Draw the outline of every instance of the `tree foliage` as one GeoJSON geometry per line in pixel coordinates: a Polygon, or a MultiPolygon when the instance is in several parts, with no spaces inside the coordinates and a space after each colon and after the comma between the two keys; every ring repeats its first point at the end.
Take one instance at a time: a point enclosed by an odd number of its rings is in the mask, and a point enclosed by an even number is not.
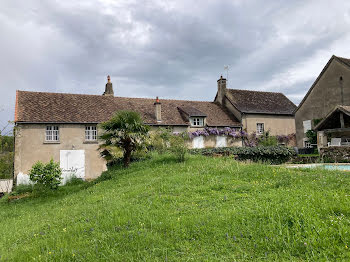
{"type": "Polygon", "coordinates": [[[105,142],[99,147],[103,150],[101,154],[108,160],[112,158],[112,149],[116,147],[121,149],[123,153],[123,159],[124,167],[129,167],[132,152],[133,152],[145,146],[145,142],[148,136],[149,127],[143,124],[141,117],[138,113],[131,111],[119,111],[109,120],[99,125],[104,131],[100,138],[105,142]]]}
{"type": "Polygon", "coordinates": [[[39,161],[33,165],[29,173],[30,180],[36,184],[37,185],[52,189],[57,189],[57,188],[61,182],[62,176],[61,178],[62,171],[60,167],[58,162],[54,162],[52,158],[49,163],[45,164],[39,161]]]}
{"type": "Polygon", "coordinates": [[[188,147],[187,142],[189,139],[189,137],[187,133],[180,133],[178,134],[172,134],[169,141],[170,141],[170,145],[169,149],[175,156],[178,162],[184,162],[186,158],[186,155],[188,151],[188,147]]]}
{"type": "Polygon", "coordinates": [[[13,136],[4,136],[0,134],[0,179],[5,179],[13,177],[13,172],[14,152],[14,140],[13,136]]]}
{"type": "Polygon", "coordinates": [[[306,137],[307,137],[309,142],[311,143],[309,144],[317,144],[317,132],[313,130],[308,130],[306,133],[306,137]]]}

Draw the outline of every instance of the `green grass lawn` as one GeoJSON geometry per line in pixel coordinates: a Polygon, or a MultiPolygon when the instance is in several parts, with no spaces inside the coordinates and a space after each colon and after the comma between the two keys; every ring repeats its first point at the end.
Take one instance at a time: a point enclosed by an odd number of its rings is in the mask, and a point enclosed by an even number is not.
{"type": "Polygon", "coordinates": [[[200,156],[192,156],[184,163],[177,163],[169,156],[155,156],[149,160],[132,164],[129,170],[117,168],[108,172],[114,175],[112,179],[90,186],[84,184],[61,187],[56,193],[45,196],[21,199],[7,203],[6,199],[0,200],[0,261],[183,261],[283,261],[350,260],[350,173],[320,170],[298,170],[255,164],[241,164],[229,158],[212,158],[200,156]]]}

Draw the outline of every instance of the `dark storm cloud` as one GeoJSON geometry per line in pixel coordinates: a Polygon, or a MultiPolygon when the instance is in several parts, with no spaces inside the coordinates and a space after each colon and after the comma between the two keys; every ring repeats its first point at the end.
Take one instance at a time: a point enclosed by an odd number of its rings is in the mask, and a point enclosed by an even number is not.
{"type": "Polygon", "coordinates": [[[0,124],[13,119],[15,90],[28,90],[98,94],[102,94],[107,74],[111,74],[117,96],[159,97],[204,100],[212,100],[216,92],[216,81],[220,74],[225,74],[224,65],[230,65],[229,76],[229,88],[277,91],[285,92],[295,103],[299,102],[332,54],[350,57],[350,49],[347,44],[350,39],[349,29],[349,3],[342,1],[332,1],[332,12],[329,12],[329,1],[155,1],[111,1],[106,0],[64,1],[33,1],[5,0],[0,3],[0,31],[2,37],[0,43],[0,89],[3,94],[0,98],[0,124]]]}

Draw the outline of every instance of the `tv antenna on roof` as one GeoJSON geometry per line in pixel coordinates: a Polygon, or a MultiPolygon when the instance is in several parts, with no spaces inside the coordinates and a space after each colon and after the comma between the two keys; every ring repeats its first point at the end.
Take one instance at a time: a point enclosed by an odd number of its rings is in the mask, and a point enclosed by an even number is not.
{"type": "Polygon", "coordinates": [[[229,80],[228,79],[229,65],[225,65],[224,67],[224,71],[225,69],[227,73],[227,78],[225,79],[229,80]]]}

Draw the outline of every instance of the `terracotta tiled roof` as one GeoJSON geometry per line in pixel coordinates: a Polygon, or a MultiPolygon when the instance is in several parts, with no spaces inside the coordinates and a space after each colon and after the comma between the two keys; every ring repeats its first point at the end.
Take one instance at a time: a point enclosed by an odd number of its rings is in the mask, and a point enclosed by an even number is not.
{"type": "Polygon", "coordinates": [[[269,114],[292,115],[295,109],[296,109],[296,105],[288,99],[285,95],[281,93],[271,92],[267,92],[244,90],[232,89],[228,89],[228,98],[237,109],[243,113],[250,113],[269,114]]]}
{"type": "Polygon", "coordinates": [[[211,102],[172,100],[161,99],[162,123],[157,123],[155,115],[155,99],[117,97],[109,96],[72,94],[56,93],[36,92],[18,91],[16,101],[17,115],[16,122],[39,123],[99,123],[108,120],[116,111],[125,110],[132,110],[140,113],[146,124],[155,125],[189,125],[188,121],[182,117],[178,107],[183,108],[194,108],[207,115],[207,121],[208,126],[241,126],[238,120],[231,114],[218,104],[211,102]]]}
{"type": "Polygon", "coordinates": [[[178,109],[188,116],[191,117],[206,117],[207,115],[199,110],[193,107],[185,106],[187,107],[178,107],[178,109]]]}

